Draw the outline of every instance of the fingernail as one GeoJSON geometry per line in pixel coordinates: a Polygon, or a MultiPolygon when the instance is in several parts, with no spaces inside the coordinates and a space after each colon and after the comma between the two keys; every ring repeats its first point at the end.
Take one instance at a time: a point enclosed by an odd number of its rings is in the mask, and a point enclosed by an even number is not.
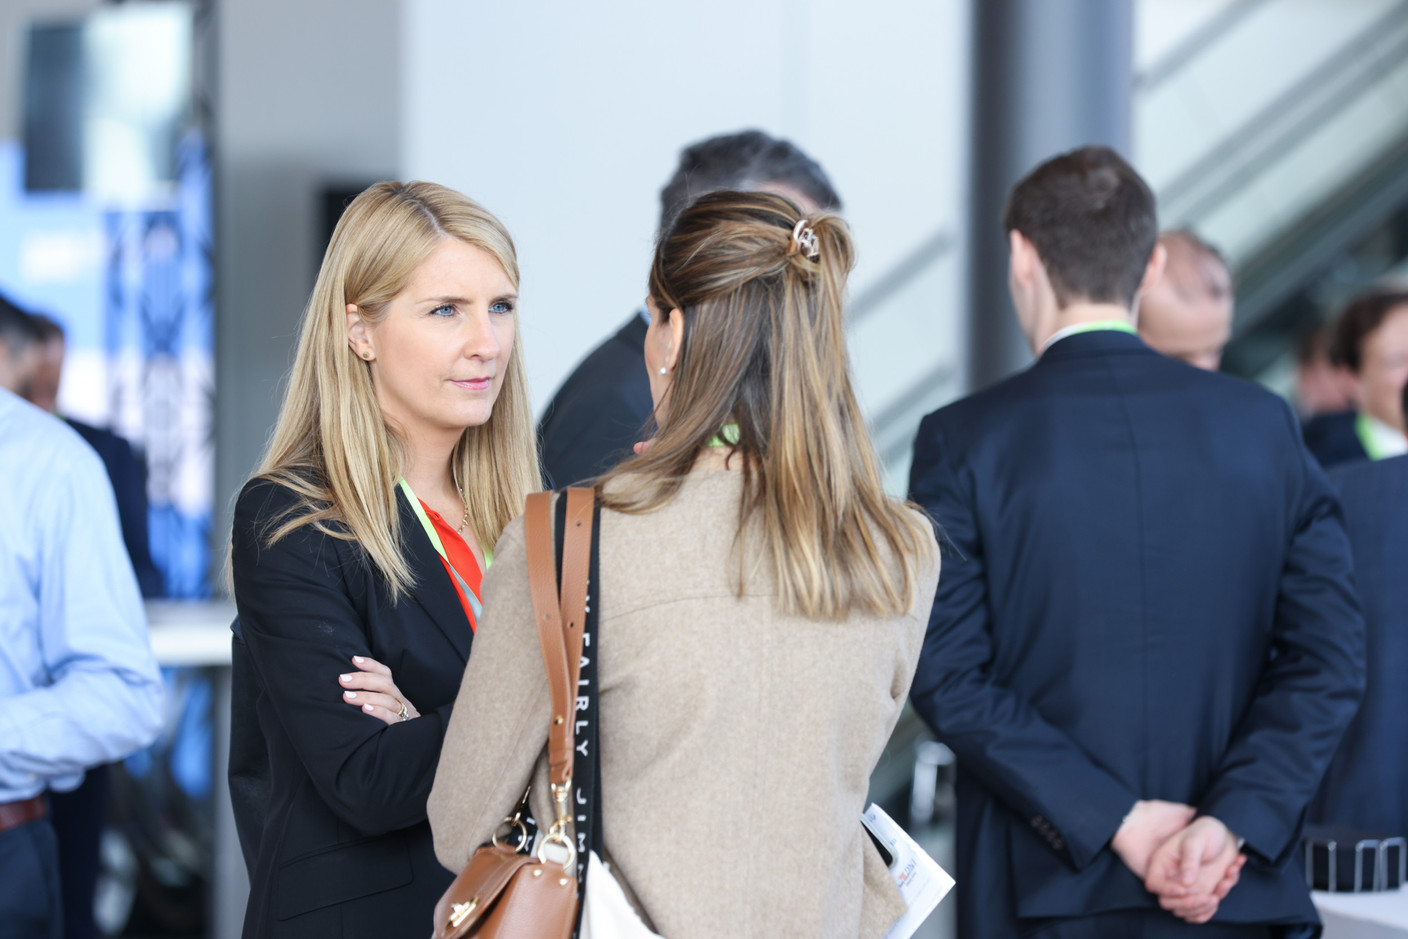
{"type": "Polygon", "coordinates": [[[363,705],[363,710],[369,712],[373,711],[373,705],[369,704],[363,705]]]}
{"type": "Polygon", "coordinates": [[[351,699],[355,699],[357,696],[355,691],[346,691],[344,693],[347,698],[351,699]]]}
{"type": "Polygon", "coordinates": [[[353,661],[358,664],[361,664],[364,660],[364,658],[360,656],[354,656],[353,661]]]}
{"type": "Polygon", "coordinates": [[[351,680],[352,676],[349,674],[343,674],[339,676],[341,681],[346,682],[351,680]]]}

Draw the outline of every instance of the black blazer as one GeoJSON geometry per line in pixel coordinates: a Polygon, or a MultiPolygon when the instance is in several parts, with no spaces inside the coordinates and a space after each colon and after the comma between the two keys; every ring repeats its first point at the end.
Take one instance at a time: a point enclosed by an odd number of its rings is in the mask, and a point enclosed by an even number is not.
{"type": "Polygon", "coordinates": [[[227,778],[236,829],[247,871],[252,873],[257,865],[261,840],[270,802],[272,782],[268,746],[258,722],[259,685],[237,617],[232,623],[231,692],[231,721],[227,778]]]}
{"type": "Polygon", "coordinates": [[[1408,749],[1402,724],[1408,712],[1408,455],[1376,461],[1364,461],[1336,468],[1329,476],[1339,491],[1355,563],[1355,572],[1366,623],[1368,675],[1365,699],[1330,766],[1311,814],[1311,821],[1389,835],[1408,836],[1408,749]]]}
{"type": "MultiPolygon", "coordinates": [[[[266,527],[294,503],[293,493],[276,484],[254,479],[241,492],[234,518],[232,566],[240,629],[256,687],[243,695],[252,699],[270,768],[268,803],[257,838],[247,837],[251,819],[237,820],[243,845],[255,855],[244,937],[375,937],[429,934],[433,906],[453,877],[435,859],[425,808],[445,730],[471,648],[472,631],[439,558],[408,503],[398,490],[402,539],[420,580],[414,592],[393,606],[383,580],[372,572],[356,544],[303,527],[267,548],[266,527]],[[421,712],[420,718],[389,726],[342,701],[338,675],[356,670],[350,659],[360,653],[388,665],[399,687],[421,712]]],[[[248,707],[233,712],[232,740],[244,747],[232,760],[232,772],[249,763],[248,707]]]]}
{"type": "Polygon", "coordinates": [[[544,412],[537,431],[541,440],[543,469],[552,486],[561,487],[576,484],[598,476],[632,454],[632,445],[643,438],[643,430],[654,409],[643,354],[647,326],[637,312],[612,336],[592,351],[563,383],[544,412]]]}
{"type": "Polygon", "coordinates": [[[1134,335],[1100,330],[1056,342],[1028,371],[925,417],[917,436],[910,483],[912,496],[932,513],[948,540],[943,569],[912,693],[916,710],[958,756],[957,885],[960,936],[1000,939],[1042,919],[1136,908],[1173,920],[1107,846],[1135,799],[1156,798],[1193,804],[1245,838],[1250,861],[1216,916],[1219,922],[1317,923],[1295,852],[1304,812],[1363,690],[1363,631],[1339,508],[1284,402],[1248,382],[1199,370],[1155,353],[1134,335]]]}

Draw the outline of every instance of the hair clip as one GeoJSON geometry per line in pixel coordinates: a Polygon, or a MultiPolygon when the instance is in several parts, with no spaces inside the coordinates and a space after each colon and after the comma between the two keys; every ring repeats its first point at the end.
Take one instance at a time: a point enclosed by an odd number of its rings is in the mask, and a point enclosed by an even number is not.
{"type": "Polygon", "coordinates": [[[813,261],[818,260],[820,254],[818,240],[812,228],[808,226],[808,220],[803,218],[796,223],[791,236],[792,245],[787,255],[800,252],[813,261]]]}

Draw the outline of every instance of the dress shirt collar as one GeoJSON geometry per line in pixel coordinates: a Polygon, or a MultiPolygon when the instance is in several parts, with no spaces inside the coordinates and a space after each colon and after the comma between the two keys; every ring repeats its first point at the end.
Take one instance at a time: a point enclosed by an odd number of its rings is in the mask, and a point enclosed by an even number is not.
{"type": "Polygon", "coordinates": [[[1137,329],[1128,320],[1118,319],[1106,319],[1097,321],[1073,324],[1056,331],[1046,340],[1038,354],[1038,359],[1056,343],[1070,336],[1082,333],[1097,331],[1114,331],[1135,334],[1137,329]]]}
{"type": "Polygon", "coordinates": [[[1356,419],[1355,426],[1357,435],[1366,453],[1371,459],[1378,460],[1408,453],[1408,436],[1390,425],[1364,412],[1360,412],[1356,419]]]}

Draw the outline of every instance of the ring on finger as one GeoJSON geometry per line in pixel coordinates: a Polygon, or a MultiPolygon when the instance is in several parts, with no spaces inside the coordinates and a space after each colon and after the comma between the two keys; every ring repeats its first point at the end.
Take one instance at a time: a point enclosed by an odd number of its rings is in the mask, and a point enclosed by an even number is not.
{"type": "Polygon", "coordinates": [[[406,721],[410,719],[410,716],[408,711],[408,707],[405,701],[401,701],[401,707],[398,713],[398,721],[406,721]]]}

